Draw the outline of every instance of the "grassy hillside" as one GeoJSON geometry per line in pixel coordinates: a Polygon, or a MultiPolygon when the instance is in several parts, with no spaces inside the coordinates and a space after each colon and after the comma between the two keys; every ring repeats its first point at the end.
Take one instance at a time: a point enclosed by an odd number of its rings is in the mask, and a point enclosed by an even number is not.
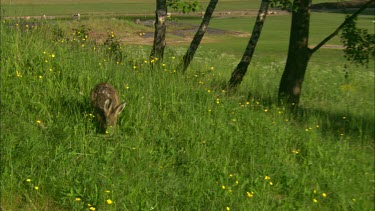
{"type": "MultiPolygon", "coordinates": [[[[148,46],[122,44],[121,39],[125,34],[117,34],[117,26],[128,28],[132,33],[144,30],[125,20],[110,22],[82,22],[73,26],[71,21],[33,24],[4,20],[1,25],[1,186],[1,210],[238,210],[371,210],[374,206],[373,196],[374,174],[373,142],[374,138],[374,70],[348,65],[349,78],[344,78],[344,61],[337,50],[323,49],[310,64],[303,92],[301,115],[295,118],[273,104],[284,61],[282,57],[262,56],[273,49],[260,51],[251,67],[251,71],[236,94],[228,94],[222,89],[239,57],[210,48],[208,44],[201,48],[186,75],[175,71],[186,48],[176,46],[167,48],[166,57],[160,68],[151,68],[148,46]],[[93,86],[104,80],[114,85],[128,105],[120,117],[117,129],[106,135],[100,135],[96,131],[88,96],[93,86]],[[94,42],[95,32],[106,33],[104,39],[111,39],[112,46],[94,42]],[[91,31],[86,31],[81,24],[90,25],[91,31]]],[[[232,46],[229,42],[219,44],[231,50],[232,46]]],[[[281,51],[283,44],[275,44],[275,51],[281,51]]]]}

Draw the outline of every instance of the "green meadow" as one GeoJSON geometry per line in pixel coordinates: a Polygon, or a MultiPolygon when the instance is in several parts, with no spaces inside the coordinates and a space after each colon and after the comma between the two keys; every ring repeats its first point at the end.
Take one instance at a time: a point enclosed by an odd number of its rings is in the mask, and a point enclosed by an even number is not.
{"type": "MultiPolygon", "coordinates": [[[[252,62],[243,82],[235,93],[227,93],[224,86],[241,57],[251,32],[256,17],[216,17],[211,20],[210,27],[227,31],[223,34],[207,33],[188,71],[184,74],[176,70],[194,33],[181,37],[171,32],[201,22],[198,16],[180,16],[177,21],[180,25],[168,27],[167,44],[164,60],[157,66],[149,59],[152,37],[146,37],[141,33],[153,33],[153,28],[135,24],[134,18],[148,19],[142,13],[152,13],[154,1],[149,0],[147,6],[136,1],[125,3],[113,0],[104,6],[103,1],[86,1],[80,5],[90,11],[80,21],[64,18],[49,20],[1,19],[1,99],[0,103],[1,147],[0,210],[250,210],[372,210],[374,206],[374,65],[372,60],[367,68],[346,62],[340,47],[339,37],[334,39],[312,57],[303,87],[299,114],[295,116],[276,104],[278,86],[286,59],[290,20],[290,15],[268,16],[252,62]],[[121,101],[127,101],[126,108],[120,115],[117,127],[107,135],[97,133],[89,98],[92,87],[101,82],[108,82],[117,88],[121,101]],[[116,15],[113,19],[107,10],[116,15]]],[[[58,9],[40,1],[17,1],[10,4],[2,1],[2,7],[14,8],[7,14],[38,15],[47,10],[52,15],[70,15],[76,12],[66,9],[75,4],[69,1],[48,1],[67,6],[58,9]]],[[[334,30],[344,18],[343,14],[313,12],[311,20],[310,44],[314,45],[334,30]]],[[[227,1],[219,9],[241,10],[245,1],[227,1]]],[[[359,16],[359,25],[373,30],[372,16],[359,16]]],[[[252,9],[256,9],[257,2],[251,1],[252,9]]]]}

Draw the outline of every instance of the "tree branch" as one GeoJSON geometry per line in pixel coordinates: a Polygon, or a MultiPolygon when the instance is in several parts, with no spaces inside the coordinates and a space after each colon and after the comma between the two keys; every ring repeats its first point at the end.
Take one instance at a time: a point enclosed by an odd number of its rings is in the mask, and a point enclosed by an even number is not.
{"type": "Polygon", "coordinates": [[[369,1],[365,3],[362,7],[357,10],[357,11],[347,18],[345,20],[336,30],[324,39],[317,45],[312,49],[311,48],[311,53],[313,53],[319,49],[331,39],[339,33],[339,32],[347,23],[355,18],[364,10],[372,3],[375,1],[375,0],[369,0],[369,1]]]}

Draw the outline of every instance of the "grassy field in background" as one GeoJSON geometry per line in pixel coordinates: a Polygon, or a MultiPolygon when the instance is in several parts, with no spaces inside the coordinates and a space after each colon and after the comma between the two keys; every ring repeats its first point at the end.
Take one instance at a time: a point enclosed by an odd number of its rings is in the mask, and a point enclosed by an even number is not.
{"type": "MultiPolygon", "coordinates": [[[[125,1],[117,0],[84,0],[77,2],[69,0],[51,0],[47,1],[39,0],[3,0],[1,4],[3,16],[40,16],[45,15],[52,16],[71,15],[77,13],[88,15],[109,14],[123,15],[134,14],[153,14],[155,10],[155,1],[149,0],[129,0],[125,1]]],[[[258,10],[260,2],[256,0],[252,0],[248,1],[244,0],[221,0],[217,6],[216,11],[223,11],[254,10],[258,10]]],[[[208,4],[208,0],[201,1],[201,11],[205,11],[205,9],[208,4]]],[[[314,0],[313,3],[330,2],[336,2],[336,0],[314,0]]]]}
{"type": "MultiPolygon", "coordinates": [[[[347,64],[340,49],[323,48],[314,54],[308,68],[301,99],[301,115],[294,117],[282,108],[275,105],[278,85],[285,63],[290,15],[268,17],[253,60],[245,79],[236,93],[228,94],[222,89],[240,58],[251,32],[254,17],[237,17],[213,18],[210,27],[229,31],[225,34],[207,34],[186,74],[177,73],[176,68],[185,52],[190,37],[180,37],[172,34],[168,35],[165,59],[160,67],[152,68],[148,58],[150,51],[150,38],[143,37],[142,32],[152,33],[152,28],[134,24],[133,17],[111,18],[92,17],[79,21],[67,19],[49,20],[1,20],[1,102],[1,178],[0,182],[1,210],[239,210],[372,210],[374,206],[374,83],[373,60],[367,68],[347,64]],[[93,86],[104,80],[114,85],[128,105],[120,116],[117,130],[107,135],[100,135],[96,131],[88,96],[93,86]],[[103,44],[105,40],[111,40],[112,46],[103,44]],[[241,37],[229,32],[238,31],[241,37]]],[[[311,45],[316,44],[338,26],[343,15],[328,13],[313,13],[311,27],[311,45]]],[[[180,18],[181,24],[196,24],[200,18],[180,18]]],[[[368,16],[361,16],[359,24],[371,30],[368,16]]],[[[61,14],[71,15],[70,11],[62,9],[61,14]]],[[[243,6],[244,1],[237,1],[233,5],[243,6]]],[[[340,44],[336,38],[329,45],[340,44]]]]}

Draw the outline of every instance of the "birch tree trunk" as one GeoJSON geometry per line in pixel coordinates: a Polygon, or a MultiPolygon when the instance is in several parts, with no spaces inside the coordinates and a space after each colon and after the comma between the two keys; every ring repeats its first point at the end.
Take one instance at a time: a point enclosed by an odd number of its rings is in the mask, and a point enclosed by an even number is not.
{"type": "Polygon", "coordinates": [[[247,71],[249,65],[253,56],[254,50],[255,52],[256,45],[261,34],[262,29],[268,10],[269,4],[269,0],[262,0],[255,24],[253,28],[252,34],[245,51],[240,62],[232,73],[231,77],[228,83],[229,89],[231,89],[238,86],[242,81],[247,71]]]}
{"type": "Polygon", "coordinates": [[[197,49],[205,33],[208,26],[213,13],[218,2],[218,0],[211,0],[208,6],[207,6],[205,14],[200,26],[195,35],[188,49],[183,58],[182,70],[184,73],[187,69],[192,60],[197,49]]]}
{"type": "Polygon", "coordinates": [[[163,59],[165,46],[166,46],[165,36],[166,32],[166,27],[167,7],[166,0],[156,0],[156,13],[155,11],[156,17],[155,24],[154,41],[152,50],[150,56],[150,60],[155,60],[160,61],[163,59]]]}

